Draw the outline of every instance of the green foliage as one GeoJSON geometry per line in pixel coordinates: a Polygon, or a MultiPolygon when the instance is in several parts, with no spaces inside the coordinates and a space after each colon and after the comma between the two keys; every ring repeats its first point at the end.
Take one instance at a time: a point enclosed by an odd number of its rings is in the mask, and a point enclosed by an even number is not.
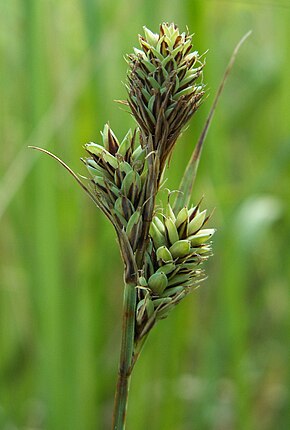
{"type": "MultiPolygon", "coordinates": [[[[78,160],[83,154],[81,146],[95,136],[96,143],[102,142],[98,132],[109,118],[113,129],[124,135],[132,123],[130,116],[118,108],[112,99],[125,99],[126,91],[121,83],[127,67],[122,55],[132,50],[132,37],[144,24],[156,32],[160,21],[169,20],[194,32],[194,43],[200,54],[209,48],[204,78],[209,88],[207,98],[178,143],[170,164],[170,179],[164,187],[177,188],[183,171],[198,137],[233,47],[245,32],[252,28],[253,34],[240,53],[208,135],[193,192],[193,202],[204,194],[205,207],[217,207],[213,217],[215,227],[214,258],[206,264],[207,279],[201,288],[191,295],[155,328],[136,366],[128,412],[128,429],[205,430],[213,428],[263,430],[286,429],[290,426],[289,399],[289,251],[290,218],[287,209],[289,198],[289,66],[289,7],[280,5],[209,1],[161,2],[71,2],[67,0],[26,1],[4,2],[0,31],[2,66],[0,86],[2,106],[1,122],[0,199],[1,228],[0,243],[0,428],[55,430],[61,429],[78,430],[110,427],[119,346],[122,293],[122,266],[112,228],[85,196],[53,161],[29,152],[26,145],[44,146],[61,156],[75,171],[86,174],[78,160]]],[[[138,150],[134,157],[143,161],[143,154],[138,150]]],[[[149,303],[144,308],[149,313],[154,311],[149,303]]],[[[167,260],[163,249],[158,252],[167,260]]]]}

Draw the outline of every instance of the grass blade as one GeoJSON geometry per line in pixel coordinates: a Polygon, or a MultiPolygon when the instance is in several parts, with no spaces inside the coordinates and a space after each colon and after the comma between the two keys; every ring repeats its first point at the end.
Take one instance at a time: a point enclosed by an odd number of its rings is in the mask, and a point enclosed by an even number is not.
{"type": "Polygon", "coordinates": [[[179,189],[180,193],[177,193],[173,208],[174,212],[177,213],[181,210],[183,206],[188,205],[191,196],[192,190],[196,175],[199,163],[204,142],[210,125],[217,105],[225,85],[227,79],[231,71],[235,61],[238,52],[240,48],[245,41],[250,35],[252,31],[248,31],[241,39],[236,46],[233,52],[220,84],[205,124],[198,141],[194,149],[183,176],[180,185],[179,189]]]}

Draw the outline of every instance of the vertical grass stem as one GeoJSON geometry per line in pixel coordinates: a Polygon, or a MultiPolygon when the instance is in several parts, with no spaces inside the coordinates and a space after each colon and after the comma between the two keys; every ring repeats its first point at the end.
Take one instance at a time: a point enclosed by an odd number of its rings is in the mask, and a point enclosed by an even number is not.
{"type": "Polygon", "coordinates": [[[132,368],[132,360],[134,348],[135,317],[136,299],[136,287],[134,283],[126,283],[124,291],[123,314],[123,322],[122,335],[119,371],[116,388],[113,418],[112,430],[123,430],[125,427],[126,414],[130,380],[132,368]]]}

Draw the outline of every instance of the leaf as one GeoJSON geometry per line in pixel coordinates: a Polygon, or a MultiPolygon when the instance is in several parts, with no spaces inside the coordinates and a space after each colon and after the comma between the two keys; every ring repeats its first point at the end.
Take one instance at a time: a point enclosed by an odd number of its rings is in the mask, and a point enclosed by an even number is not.
{"type": "Polygon", "coordinates": [[[179,190],[180,191],[177,195],[173,207],[174,213],[177,214],[183,207],[188,205],[191,196],[192,190],[196,175],[199,163],[204,142],[210,125],[218,102],[222,93],[224,86],[229,75],[235,62],[236,56],[240,48],[245,41],[250,35],[252,31],[248,31],[241,39],[236,46],[231,57],[220,84],[205,124],[198,141],[194,149],[185,171],[180,183],[179,190]]]}

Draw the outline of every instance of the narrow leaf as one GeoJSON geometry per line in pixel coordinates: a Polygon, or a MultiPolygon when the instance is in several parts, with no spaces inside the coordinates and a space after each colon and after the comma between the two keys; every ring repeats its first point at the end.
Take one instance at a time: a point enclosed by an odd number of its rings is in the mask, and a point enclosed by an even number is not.
{"type": "Polygon", "coordinates": [[[174,213],[176,214],[185,206],[189,204],[189,202],[199,163],[204,142],[210,125],[218,102],[222,93],[224,86],[233,66],[238,52],[240,48],[245,41],[250,35],[251,31],[247,32],[238,43],[235,48],[228,64],[214,100],[205,124],[198,141],[194,149],[183,176],[180,185],[179,189],[180,191],[177,195],[173,207],[174,213]]]}

